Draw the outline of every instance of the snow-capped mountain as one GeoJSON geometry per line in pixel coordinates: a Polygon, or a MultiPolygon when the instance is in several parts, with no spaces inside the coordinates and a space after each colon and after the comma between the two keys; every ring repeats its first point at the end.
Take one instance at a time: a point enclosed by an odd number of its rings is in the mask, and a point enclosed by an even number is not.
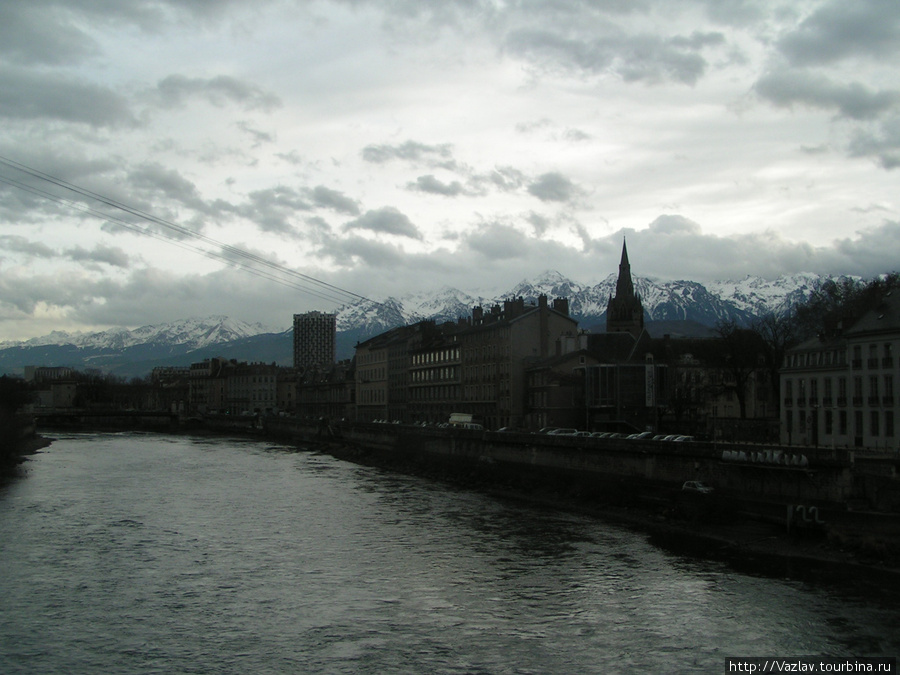
{"type": "Polygon", "coordinates": [[[55,345],[71,345],[75,347],[105,350],[120,350],[141,345],[158,345],[181,346],[191,349],[199,349],[210,345],[232,341],[270,331],[260,324],[249,324],[239,320],[224,316],[211,316],[199,319],[186,319],[170,323],[144,326],[131,330],[124,328],[117,328],[106,331],[90,333],[70,333],[55,331],[48,335],[21,342],[8,342],[0,343],[0,348],[16,347],[37,347],[55,345]]]}
{"type": "MultiPolygon", "coordinates": [[[[250,361],[264,360],[289,365],[292,359],[292,328],[272,332],[263,326],[221,316],[213,316],[137,328],[74,334],[58,332],[23,342],[0,343],[0,372],[20,372],[24,365],[35,364],[101,368],[127,375],[147,374],[155,365],[182,365],[218,355],[250,361]]],[[[539,295],[568,298],[570,314],[584,328],[603,327],[608,299],[615,293],[616,273],[593,285],[580,284],[553,270],[529,279],[494,297],[483,297],[445,286],[436,292],[415,291],[401,297],[391,297],[379,302],[365,301],[337,309],[338,358],[350,357],[355,343],[397,326],[428,319],[442,322],[470,316],[473,306],[489,307],[520,296],[528,303],[536,304],[539,295]]],[[[662,281],[633,276],[635,291],[640,294],[648,321],[684,321],[713,327],[719,320],[732,319],[743,325],[763,313],[779,312],[806,298],[820,277],[812,274],[795,274],[768,281],[756,277],[706,284],[689,281],[662,281]]]]}

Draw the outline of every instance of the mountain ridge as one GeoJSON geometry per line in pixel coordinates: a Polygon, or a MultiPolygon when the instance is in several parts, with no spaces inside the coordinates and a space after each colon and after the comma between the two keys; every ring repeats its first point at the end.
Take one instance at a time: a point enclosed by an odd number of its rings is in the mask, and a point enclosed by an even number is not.
{"type": "MultiPolygon", "coordinates": [[[[222,315],[213,316],[149,325],[134,329],[116,328],[101,332],[67,333],[58,331],[30,340],[0,343],[0,372],[18,373],[27,365],[68,365],[78,368],[93,368],[124,375],[147,374],[155,364],[184,365],[221,354],[238,360],[271,361],[290,366],[292,355],[292,329],[275,330],[222,315]]],[[[470,315],[473,306],[488,306],[519,297],[536,305],[539,295],[568,298],[570,315],[584,328],[603,326],[608,299],[615,293],[616,273],[592,285],[578,283],[553,270],[546,270],[530,280],[525,278],[506,292],[489,298],[445,286],[433,292],[415,291],[400,297],[389,297],[380,302],[366,301],[336,309],[338,358],[349,358],[357,342],[399,325],[430,319],[443,323],[470,315]]],[[[633,275],[634,287],[644,303],[645,321],[661,323],[682,322],[709,327],[724,319],[747,325],[754,317],[770,312],[782,312],[806,298],[819,280],[834,278],[807,273],[783,276],[771,281],[755,277],[704,284],[685,280],[663,281],[633,275]]]]}

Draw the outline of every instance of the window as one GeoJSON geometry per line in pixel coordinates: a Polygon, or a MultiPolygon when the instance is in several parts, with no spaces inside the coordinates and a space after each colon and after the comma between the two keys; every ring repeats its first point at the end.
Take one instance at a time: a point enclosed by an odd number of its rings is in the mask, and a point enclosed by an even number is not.
{"type": "Polygon", "coordinates": [[[890,410],[884,412],[884,428],[885,436],[889,438],[894,438],[894,411],[890,410]]]}
{"type": "Polygon", "coordinates": [[[880,416],[878,411],[871,411],[870,415],[871,417],[870,422],[871,436],[876,437],[880,436],[879,421],[880,416]]]}

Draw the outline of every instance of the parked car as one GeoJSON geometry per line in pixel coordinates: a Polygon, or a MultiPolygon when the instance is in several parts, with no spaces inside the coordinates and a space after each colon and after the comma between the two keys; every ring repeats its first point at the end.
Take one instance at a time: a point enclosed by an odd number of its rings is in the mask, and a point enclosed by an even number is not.
{"type": "Polygon", "coordinates": [[[700,493],[703,494],[708,494],[713,492],[713,488],[707,484],[701,481],[686,481],[682,487],[683,491],[700,493]]]}
{"type": "Polygon", "coordinates": [[[556,428],[546,433],[549,435],[561,435],[572,436],[577,434],[578,430],[574,428],[556,428]]]}
{"type": "Polygon", "coordinates": [[[544,427],[540,429],[537,433],[542,434],[548,434],[557,429],[559,429],[557,427],[547,426],[549,427],[544,427]]]}
{"type": "Polygon", "coordinates": [[[633,439],[649,439],[653,437],[653,432],[647,431],[631,434],[626,438],[633,439]]]}

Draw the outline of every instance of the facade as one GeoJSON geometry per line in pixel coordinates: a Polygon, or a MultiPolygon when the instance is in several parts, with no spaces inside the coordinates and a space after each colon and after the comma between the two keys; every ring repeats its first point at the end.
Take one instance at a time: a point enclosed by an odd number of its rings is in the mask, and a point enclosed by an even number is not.
{"type": "Polygon", "coordinates": [[[431,334],[423,334],[422,339],[410,345],[409,390],[407,405],[408,414],[412,421],[429,423],[433,424],[447,422],[451,414],[456,412],[461,390],[461,359],[458,333],[461,325],[466,327],[468,323],[446,323],[436,327],[431,334]]]}
{"type": "Polygon", "coordinates": [[[549,426],[590,430],[590,413],[587,403],[585,387],[586,379],[585,374],[587,369],[596,365],[597,359],[584,348],[576,351],[553,357],[527,368],[525,376],[527,411],[525,419],[525,426],[531,429],[540,429],[549,426]]]}
{"type": "Polygon", "coordinates": [[[291,410],[301,417],[325,420],[355,419],[355,387],[353,363],[346,359],[330,366],[323,366],[308,370],[301,376],[294,377],[291,383],[296,392],[295,396],[296,404],[293,408],[281,408],[287,410],[291,410]]]}
{"type": "Polygon", "coordinates": [[[318,366],[334,364],[336,356],[336,315],[315,311],[302,314],[295,314],[293,318],[293,358],[294,368],[301,370],[318,366]]]}
{"type": "Polygon", "coordinates": [[[899,375],[896,355],[900,347],[900,296],[887,295],[878,306],[867,312],[845,330],[838,330],[803,343],[787,353],[781,375],[781,390],[783,397],[781,419],[781,441],[786,444],[897,450],[899,446],[895,427],[900,409],[894,387],[899,375]]]}
{"type": "Polygon", "coordinates": [[[564,337],[577,335],[577,322],[568,315],[568,303],[566,299],[557,299],[550,305],[546,296],[538,297],[538,305],[525,305],[523,298],[505,301],[502,308],[496,305],[486,312],[477,306],[473,311],[471,326],[459,332],[461,379],[460,385],[461,395],[457,412],[468,413],[480,419],[486,428],[519,427],[526,425],[527,402],[525,370],[530,365],[554,355],[557,341],[564,337]]]}
{"type": "MultiPolygon", "coordinates": [[[[402,326],[391,330],[358,344],[356,348],[356,421],[391,420],[389,392],[393,391],[397,396],[397,354],[405,350],[405,346],[398,348],[398,343],[405,342],[413,328],[409,326],[402,326]],[[393,374],[393,387],[390,379],[393,374]]],[[[398,403],[394,401],[393,410],[399,408],[398,403]]]]}

